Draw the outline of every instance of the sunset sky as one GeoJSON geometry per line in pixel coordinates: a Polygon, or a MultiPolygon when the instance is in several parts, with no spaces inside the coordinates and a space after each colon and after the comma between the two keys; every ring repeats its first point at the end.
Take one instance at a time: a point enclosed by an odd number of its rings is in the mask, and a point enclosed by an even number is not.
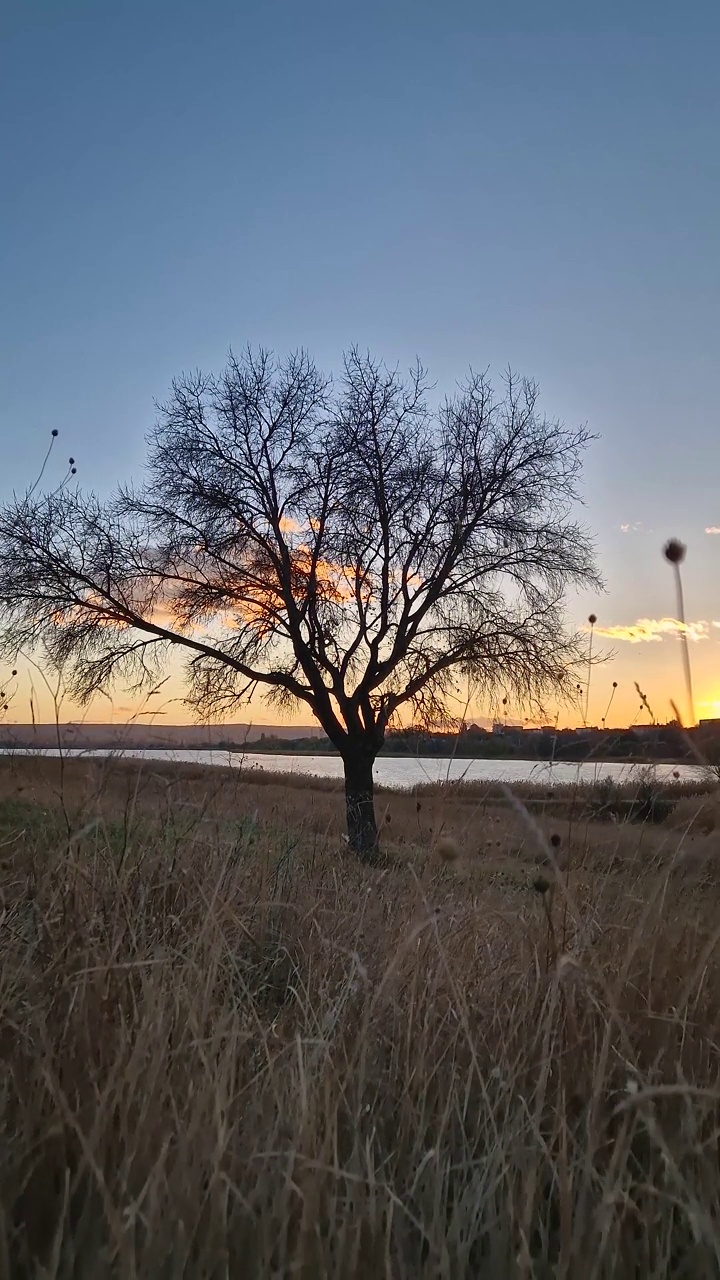
{"type": "MultiPolygon", "coordinates": [[[[720,464],[717,363],[720,328],[720,81],[717,70],[720,10],[716,4],[506,4],[366,0],[365,4],[148,0],[109,5],[92,0],[5,0],[0,65],[3,195],[0,205],[0,428],[4,450],[0,497],[33,482],[53,427],[60,432],[50,480],[72,453],[80,481],[102,492],[142,471],[145,434],[174,374],[198,366],[218,369],[231,345],[262,344],[283,352],[304,344],[323,368],[337,369],[343,348],[356,343],[401,366],[420,356],[443,393],[473,365],[498,377],[507,365],[540,381],[544,411],[597,432],[585,469],[583,518],[594,534],[607,593],[569,601],[569,620],[578,626],[597,613],[595,649],[615,656],[594,672],[589,719],[597,724],[618,681],[609,723],[630,723],[638,717],[638,680],[659,720],[669,719],[671,697],[685,707],[673,580],[660,548],[671,535],[688,544],[684,581],[698,716],[720,715],[720,464]]],[[[157,700],[168,723],[187,720],[177,670],[157,700]]],[[[125,719],[138,708],[118,689],[113,706],[99,698],[87,714],[91,720],[125,719]]],[[[29,720],[30,673],[22,668],[8,719],[29,720]]],[[[35,673],[35,716],[52,718],[51,698],[35,673]]],[[[235,718],[270,721],[270,712],[259,706],[235,718]]],[[[65,703],[62,719],[80,714],[65,703]]]]}

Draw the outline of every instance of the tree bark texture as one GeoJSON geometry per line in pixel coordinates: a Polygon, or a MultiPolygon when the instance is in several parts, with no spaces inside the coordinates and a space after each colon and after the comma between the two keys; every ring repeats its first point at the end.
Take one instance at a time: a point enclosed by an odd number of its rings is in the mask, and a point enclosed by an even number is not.
{"type": "Polygon", "coordinates": [[[350,848],[364,861],[373,862],[379,857],[379,845],[374,803],[374,791],[373,768],[375,757],[361,746],[354,748],[350,746],[344,757],[345,789],[348,836],[350,848]]]}

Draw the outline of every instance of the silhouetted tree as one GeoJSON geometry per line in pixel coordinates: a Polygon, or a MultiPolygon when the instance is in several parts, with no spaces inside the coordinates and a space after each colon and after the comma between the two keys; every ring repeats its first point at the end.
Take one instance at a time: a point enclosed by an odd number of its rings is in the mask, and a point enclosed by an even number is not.
{"type": "Polygon", "coordinates": [[[231,358],[219,377],[196,373],[176,380],[150,437],[147,482],[105,501],[67,485],[50,494],[29,493],[0,510],[0,601],[6,621],[5,648],[10,653],[33,648],[64,670],[73,696],[84,701],[119,678],[137,688],[155,680],[169,648],[187,653],[188,700],[199,715],[220,716],[262,687],[275,706],[286,711],[306,703],[343,758],[349,842],[365,858],[377,851],[372,768],[389,724],[404,706],[429,723],[441,721],[460,675],[529,703],[576,686],[577,640],[563,628],[562,603],[567,587],[595,582],[590,544],[571,514],[587,431],[568,429],[538,414],[536,385],[508,375],[498,397],[484,375],[471,374],[457,392],[432,412],[421,366],[405,378],[353,349],[336,384],[322,375],[304,352],[280,362],[264,351],[231,358]]]}

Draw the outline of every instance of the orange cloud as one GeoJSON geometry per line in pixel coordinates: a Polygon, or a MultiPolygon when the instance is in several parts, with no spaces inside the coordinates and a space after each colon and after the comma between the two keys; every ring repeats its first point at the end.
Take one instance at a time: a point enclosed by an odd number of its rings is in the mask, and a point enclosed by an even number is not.
{"type": "Polygon", "coordinates": [[[708,535],[720,535],[720,527],[716,526],[710,526],[705,528],[705,533],[708,535]]]}
{"type": "Polygon", "coordinates": [[[595,626],[594,633],[611,639],[630,643],[659,642],[668,636],[678,636],[684,634],[692,641],[708,640],[710,629],[710,623],[703,620],[685,624],[673,618],[666,617],[661,619],[652,619],[642,618],[633,624],[604,627],[595,626]]]}
{"type": "MultiPolygon", "coordinates": [[[[301,600],[307,591],[312,577],[317,598],[340,605],[353,601],[356,594],[356,568],[315,556],[305,541],[290,548],[293,596],[301,600]]],[[[225,609],[217,607],[215,618],[231,628],[239,621],[270,631],[279,617],[285,613],[285,602],[280,585],[269,570],[266,577],[262,565],[258,572],[258,580],[241,580],[242,599],[234,601],[225,609]]],[[[195,629],[194,624],[183,622],[176,607],[176,592],[170,584],[148,582],[146,595],[132,602],[138,614],[158,625],[182,634],[191,634],[195,629]]],[[[112,605],[98,593],[87,591],[83,603],[95,612],[96,625],[122,631],[130,628],[133,624],[114,614],[112,605]]],[[[78,605],[56,611],[53,620],[59,626],[81,621],[85,615],[85,607],[78,605]]],[[[361,597],[366,604],[371,600],[375,584],[367,574],[359,586],[361,597]]],[[[292,519],[283,522],[288,532],[301,529],[292,519]]],[[[228,589],[228,595],[232,597],[232,584],[228,589]]]]}

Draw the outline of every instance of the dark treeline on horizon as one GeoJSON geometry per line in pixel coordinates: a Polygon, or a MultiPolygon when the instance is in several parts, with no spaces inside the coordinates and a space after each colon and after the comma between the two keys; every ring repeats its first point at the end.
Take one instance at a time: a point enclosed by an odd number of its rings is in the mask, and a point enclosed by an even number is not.
{"type": "MultiPolygon", "coordinates": [[[[646,759],[650,761],[695,761],[698,748],[709,760],[720,747],[720,724],[714,729],[710,726],[688,731],[673,723],[608,729],[592,727],[573,729],[528,729],[512,726],[496,726],[492,731],[476,725],[465,726],[460,730],[431,730],[410,728],[389,732],[380,754],[391,755],[458,756],[462,758],[484,758],[577,761],[592,759],[646,759]]],[[[329,740],[323,738],[278,740],[266,735],[251,749],[283,752],[304,751],[313,753],[333,750],[329,740]]]]}
{"type": "MultiPolygon", "coordinates": [[[[638,760],[694,763],[699,756],[711,763],[720,758],[720,722],[707,722],[688,732],[672,722],[664,725],[647,725],[618,728],[579,727],[575,729],[535,728],[497,724],[491,730],[475,724],[465,725],[459,730],[411,727],[388,732],[381,754],[392,755],[572,761],[597,760],[638,760]]],[[[337,754],[331,743],[322,733],[302,726],[295,737],[291,727],[232,725],[148,725],[126,724],[3,725],[0,729],[0,749],[51,749],[51,748],[95,750],[135,749],[202,750],[228,751],[236,753],[337,754]]]]}

